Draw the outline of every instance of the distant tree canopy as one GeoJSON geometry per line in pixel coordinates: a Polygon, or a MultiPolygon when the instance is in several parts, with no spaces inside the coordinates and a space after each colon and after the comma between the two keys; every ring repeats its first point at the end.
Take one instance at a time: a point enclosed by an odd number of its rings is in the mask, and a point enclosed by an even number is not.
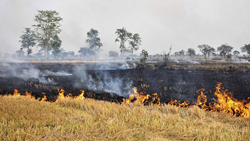
{"type": "Polygon", "coordinates": [[[103,46],[103,44],[101,42],[101,40],[99,36],[98,38],[99,32],[97,30],[93,29],[91,29],[87,34],[88,40],[87,38],[86,43],[90,44],[89,45],[89,48],[94,49],[101,49],[99,48],[103,46]]]}
{"type": "Polygon", "coordinates": [[[119,42],[120,44],[119,48],[122,56],[124,52],[128,50],[128,48],[126,46],[126,42],[128,41],[130,46],[129,49],[130,49],[132,54],[139,49],[139,45],[141,45],[141,39],[138,33],[134,34],[133,34],[129,32],[123,27],[122,29],[117,29],[115,33],[117,34],[117,39],[116,37],[115,42],[119,42]]]}
{"type": "Polygon", "coordinates": [[[84,47],[80,48],[81,49],[77,52],[82,56],[85,57],[94,56],[95,55],[95,51],[94,51],[90,48],[87,47],[84,47]]]}
{"type": "Polygon", "coordinates": [[[202,44],[204,45],[199,45],[198,47],[203,54],[205,58],[208,57],[215,52],[215,49],[212,47],[206,44],[202,44]]]}
{"type": "Polygon", "coordinates": [[[237,56],[241,53],[239,51],[235,50],[233,53],[234,56],[237,56]]]}
{"type": "Polygon", "coordinates": [[[224,45],[219,46],[217,49],[224,58],[226,57],[227,53],[230,53],[232,51],[233,47],[232,47],[227,44],[222,44],[224,45]]]}
{"type": "Polygon", "coordinates": [[[29,56],[32,52],[31,46],[32,47],[34,47],[36,44],[36,36],[33,31],[32,32],[30,28],[25,28],[25,31],[24,31],[22,36],[19,38],[21,38],[20,43],[21,41],[21,50],[26,49],[27,49],[27,55],[29,56]]]}
{"type": "Polygon", "coordinates": [[[115,58],[119,56],[119,54],[117,52],[113,51],[109,51],[109,57],[114,57],[115,58]]]}
{"type": "Polygon", "coordinates": [[[195,55],[195,50],[191,48],[189,48],[187,52],[187,53],[190,57],[195,55]]]}
{"type": "Polygon", "coordinates": [[[47,59],[48,49],[50,47],[54,47],[50,44],[55,43],[51,40],[54,40],[57,35],[61,32],[60,26],[60,21],[62,21],[62,18],[60,17],[58,12],[54,11],[50,11],[46,10],[47,11],[39,10],[37,15],[35,16],[35,20],[37,23],[36,25],[32,25],[35,27],[36,37],[40,47],[42,47],[42,50],[45,50],[46,59],[47,59]]]}
{"type": "Polygon", "coordinates": [[[175,52],[174,55],[177,56],[184,56],[185,55],[185,51],[183,50],[177,52],[175,52]]]}
{"type": "Polygon", "coordinates": [[[147,60],[148,56],[149,55],[147,51],[143,49],[141,52],[141,56],[143,56],[140,60],[141,63],[145,64],[146,60],[147,60]]]}
{"type": "Polygon", "coordinates": [[[139,45],[141,45],[141,39],[138,33],[137,33],[133,35],[132,35],[129,42],[131,51],[133,55],[133,52],[138,50],[139,49],[139,45]]]}
{"type": "Polygon", "coordinates": [[[56,58],[63,50],[61,47],[62,42],[58,36],[57,35],[53,37],[53,40],[51,40],[50,47],[53,51],[52,52],[52,53],[56,58]]]}
{"type": "Polygon", "coordinates": [[[250,55],[250,44],[245,44],[245,46],[241,47],[241,52],[247,52],[248,55],[250,55]]]}

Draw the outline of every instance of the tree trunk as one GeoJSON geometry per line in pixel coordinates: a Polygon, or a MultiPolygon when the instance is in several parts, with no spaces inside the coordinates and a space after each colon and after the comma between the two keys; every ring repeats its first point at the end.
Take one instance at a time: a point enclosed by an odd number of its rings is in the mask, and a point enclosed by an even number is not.
{"type": "Polygon", "coordinates": [[[45,46],[46,50],[45,57],[47,61],[48,59],[48,55],[47,57],[48,49],[48,44],[47,42],[45,46]]]}

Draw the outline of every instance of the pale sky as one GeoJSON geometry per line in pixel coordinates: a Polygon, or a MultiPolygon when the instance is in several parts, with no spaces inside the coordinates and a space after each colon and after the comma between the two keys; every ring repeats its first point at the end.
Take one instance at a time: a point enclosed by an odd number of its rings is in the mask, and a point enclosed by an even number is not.
{"type": "Polygon", "coordinates": [[[177,51],[193,48],[199,53],[197,46],[201,44],[207,44],[216,48],[222,44],[226,43],[238,50],[245,44],[250,44],[250,0],[70,0],[0,0],[0,51],[2,54],[7,52],[12,53],[20,49],[21,44],[18,42],[25,28],[35,24],[34,17],[37,13],[37,10],[56,10],[63,19],[62,23],[62,33],[59,35],[63,42],[62,47],[67,51],[73,51],[77,52],[79,48],[87,46],[85,42],[87,36],[87,32],[92,28],[97,29],[103,44],[103,48],[104,54],[112,50],[119,51],[119,44],[115,42],[116,35],[115,34],[116,29],[124,27],[130,32],[135,33],[139,33],[142,39],[142,44],[137,54],[143,49],[147,50],[151,54],[161,53],[165,50],[166,52],[173,43],[173,53],[177,51]]]}

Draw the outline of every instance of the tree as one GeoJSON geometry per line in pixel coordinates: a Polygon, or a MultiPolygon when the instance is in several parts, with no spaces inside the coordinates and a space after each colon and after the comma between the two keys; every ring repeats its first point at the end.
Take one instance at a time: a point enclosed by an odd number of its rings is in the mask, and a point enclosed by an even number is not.
{"type": "Polygon", "coordinates": [[[215,52],[215,49],[212,47],[206,44],[202,45],[199,45],[198,47],[203,54],[205,59],[208,55],[208,57],[215,52]]]}
{"type": "Polygon", "coordinates": [[[190,57],[195,55],[195,50],[191,48],[189,48],[187,52],[187,53],[190,57]]]}
{"type": "Polygon", "coordinates": [[[61,47],[62,42],[58,36],[56,34],[53,38],[53,40],[51,40],[50,45],[50,49],[54,50],[52,52],[52,53],[56,58],[62,51],[63,53],[63,49],[61,47]]]}
{"type": "Polygon", "coordinates": [[[141,39],[138,33],[135,34],[130,37],[130,39],[129,43],[131,47],[130,46],[132,54],[133,56],[133,52],[138,50],[139,49],[139,45],[141,45],[141,39]]]}
{"type": "Polygon", "coordinates": [[[224,59],[226,57],[227,53],[231,52],[233,48],[233,47],[230,46],[226,44],[224,44],[220,46],[216,49],[220,52],[220,54],[224,56],[224,59]]]}
{"type": "Polygon", "coordinates": [[[237,56],[241,53],[239,51],[235,50],[233,53],[234,56],[237,56]]]}
{"type": "Polygon", "coordinates": [[[246,43],[245,46],[241,47],[241,52],[247,52],[248,55],[250,55],[250,44],[247,45],[246,43]]]}
{"type": "Polygon", "coordinates": [[[141,53],[142,57],[143,56],[140,60],[141,63],[145,64],[146,61],[148,57],[148,52],[147,51],[143,49],[141,53]]]}
{"type": "Polygon", "coordinates": [[[87,38],[86,43],[90,44],[89,45],[89,48],[94,49],[100,49],[101,46],[102,48],[103,44],[101,43],[101,39],[98,37],[99,33],[97,30],[93,29],[91,29],[87,34],[88,40],[87,38]]]}
{"type": "Polygon", "coordinates": [[[35,20],[37,23],[36,25],[32,25],[35,27],[36,35],[37,39],[39,43],[39,47],[40,45],[44,51],[45,50],[46,59],[47,59],[48,49],[51,45],[51,40],[53,40],[53,38],[61,32],[60,26],[60,21],[62,21],[62,19],[59,15],[59,13],[55,11],[51,11],[45,10],[47,11],[39,10],[37,15],[35,16],[35,20]]]}
{"type": "Polygon", "coordinates": [[[179,51],[180,56],[184,56],[185,55],[185,51],[184,50],[180,50],[182,51],[179,51]]]}
{"type": "Polygon", "coordinates": [[[117,52],[113,51],[109,51],[109,57],[113,57],[114,58],[118,57],[119,54],[117,52]]]}
{"type": "Polygon", "coordinates": [[[124,27],[121,29],[117,29],[115,33],[117,34],[117,39],[116,37],[115,42],[120,42],[120,49],[121,55],[123,55],[123,51],[127,49],[125,43],[131,38],[132,34],[133,33],[128,32],[124,27]]]}
{"type": "Polygon", "coordinates": [[[95,55],[95,52],[91,49],[87,47],[84,47],[80,48],[80,50],[78,52],[80,55],[86,57],[87,56],[91,56],[95,55]]]}
{"type": "Polygon", "coordinates": [[[24,50],[22,49],[27,48],[27,56],[29,56],[32,52],[31,46],[32,47],[34,47],[36,44],[36,40],[35,36],[36,37],[33,31],[32,32],[30,28],[25,28],[25,31],[24,31],[22,36],[20,38],[22,39],[18,42],[21,42],[21,50],[24,50]]]}

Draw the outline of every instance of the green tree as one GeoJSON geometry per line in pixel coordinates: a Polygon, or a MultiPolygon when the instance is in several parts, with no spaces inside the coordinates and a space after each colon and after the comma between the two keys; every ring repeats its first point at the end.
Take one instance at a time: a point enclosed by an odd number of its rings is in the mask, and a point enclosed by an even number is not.
{"type": "Polygon", "coordinates": [[[130,48],[133,56],[133,52],[138,50],[139,49],[139,45],[141,45],[141,39],[138,33],[135,34],[131,36],[130,35],[130,39],[129,43],[131,47],[130,48]]]}
{"type": "Polygon", "coordinates": [[[250,55],[250,44],[245,44],[245,46],[241,47],[241,52],[247,52],[248,55],[250,55]]]}
{"type": "Polygon", "coordinates": [[[58,12],[54,11],[50,11],[46,10],[47,11],[39,10],[37,15],[35,16],[35,20],[37,23],[36,25],[32,25],[35,27],[36,35],[37,39],[39,43],[39,46],[42,47],[43,50],[45,50],[46,59],[47,59],[48,49],[51,45],[51,40],[53,40],[53,38],[61,32],[60,26],[60,21],[62,21],[62,18],[60,17],[58,12]]]}
{"type": "Polygon", "coordinates": [[[146,61],[148,57],[148,52],[147,51],[143,49],[141,53],[142,57],[143,56],[140,60],[141,63],[145,64],[146,61]]]}
{"type": "Polygon", "coordinates": [[[58,36],[56,34],[53,38],[53,40],[51,40],[50,44],[50,48],[53,50],[52,53],[56,58],[62,51],[63,53],[63,49],[61,47],[62,42],[58,36]]]}
{"type": "Polygon", "coordinates": [[[220,54],[224,56],[224,59],[226,57],[227,53],[231,52],[233,48],[234,47],[232,47],[227,44],[224,44],[220,46],[216,49],[220,52],[220,54]]]}
{"type": "Polygon", "coordinates": [[[90,44],[89,45],[89,48],[94,49],[100,49],[101,46],[102,48],[103,44],[101,43],[101,39],[98,37],[99,33],[97,30],[93,29],[91,29],[87,34],[88,40],[87,38],[86,43],[90,44]]]}
{"type": "Polygon", "coordinates": [[[31,46],[32,47],[34,47],[36,44],[36,37],[33,31],[32,32],[30,28],[25,28],[25,31],[24,31],[22,36],[19,38],[21,38],[20,43],[21,41],[21,50],[25,49],[26,47],[27,51],[27,56],[29,56],[32,52],[31,46]]]}
{"type": "Polygon", "coordinates": [[[115,33],[117,34],[117,39],[116,37],[115,42],[120,42],[120,46],[119,46],[121,54],[122,56],[123,54],[123,50],[124,52],[127,48],[126,45],[125,45],[128,40],[132,37],[132,33],[128,32],[124,27],[121,29],[117,29],[115,33]]]}
{"type": "Polygon", "coordinates": [[[191,48],[189,48],[187,52],[187,53],[190,57],[195,55],[195,50],[191,48]]]}
{"type": "Polygon", "coordinates": [[[233,52],[234,56],[238,56],[240,53],[240,52],[236,50],[233,52]]]}
{"type": "Polygon", "coordinates": [[[206,44],[202,44],[204,45],[199,45],[198,47],[203,54],[205,59],[208,55],[208,57],[215,52],[215,49],[212,47],[206,44]]]}

